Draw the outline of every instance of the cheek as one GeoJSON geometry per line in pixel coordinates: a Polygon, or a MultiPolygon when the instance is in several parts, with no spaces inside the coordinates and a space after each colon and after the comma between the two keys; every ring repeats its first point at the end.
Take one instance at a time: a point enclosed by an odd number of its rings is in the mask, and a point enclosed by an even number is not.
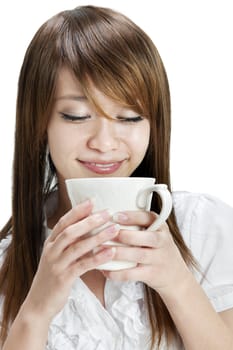
{"type": "Polygon", "coordinates": [[[143,126],[145,127],[139,128],[137,129],[132,132],[129,138],[129,143],[130,141],[131,148],[136,156],[143,157],[145,154],[147,150],[149,143],[150,134],[150,130],[149,123],[148,124],[146,123],[147,124],[143,126]]]}
{"type": "Polygon", "coordinates": [[[72,144],[73,140],[65,128],[60,128],[55,125],[48,128],[47,132],[48,138],[48,145],[51,156],[55,164],[56,160],[60,159],[66,156],[66,155],[72,148],[72,144]]]}

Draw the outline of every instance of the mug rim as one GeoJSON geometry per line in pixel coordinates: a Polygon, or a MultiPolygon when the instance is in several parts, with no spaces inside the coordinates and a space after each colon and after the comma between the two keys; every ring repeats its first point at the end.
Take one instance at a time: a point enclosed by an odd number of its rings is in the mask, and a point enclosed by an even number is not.
{"type": "Polygon", "coordinates": [[[65,179],[65,183],[69,183],[77,181],[85,182],[86,181],[95,181],[99,182],[104,181],[108,182],[112,180],[126,180],[126,179],[131,181],[146,180],[153,180],[155,183],[156,179],[157,178],[149,177],[130,177],[125,176],[127,177],[93,177],[77,178],[73,178],[65,179]]]}

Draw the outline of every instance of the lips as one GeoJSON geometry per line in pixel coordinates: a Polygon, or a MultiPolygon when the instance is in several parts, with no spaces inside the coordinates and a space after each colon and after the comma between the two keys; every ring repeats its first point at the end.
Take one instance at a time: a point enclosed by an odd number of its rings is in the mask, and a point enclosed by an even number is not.
{"type": "Polygon", "coordinates": [[[105,162],[95,162],[81,161],[79,160],[80,163],[89,170],[95,173],[100,174],[111,174],[118,170],[120,167],[122,165],[123,161],[119,161],[105,162]]]}

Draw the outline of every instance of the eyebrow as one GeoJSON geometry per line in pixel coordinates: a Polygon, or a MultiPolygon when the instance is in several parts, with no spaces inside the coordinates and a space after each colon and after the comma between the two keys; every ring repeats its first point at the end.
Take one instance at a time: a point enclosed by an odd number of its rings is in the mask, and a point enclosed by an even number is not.
{"type": "Polygon", "coordinates": [[[67,95],[66,95],[55,98],[56,102],[58,100],[68,100],[83,101],[87,101],[87,97],[83,95],[77,95],[69,94],[67,95]]]}

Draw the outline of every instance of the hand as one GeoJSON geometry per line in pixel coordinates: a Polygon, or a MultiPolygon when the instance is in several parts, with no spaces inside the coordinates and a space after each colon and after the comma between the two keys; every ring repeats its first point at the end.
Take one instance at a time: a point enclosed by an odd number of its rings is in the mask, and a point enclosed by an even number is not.
{"type": "Polygon", "coordinates": [[[93,250],[117,235],[118,229],[117,225],[112,225],[106,228],[101,232],[93,236],[88,237],[87,233],[109,221],[111,215],[106,211],[91,214],[92,208],[92,202],[86,201],[72,209],[61,218],[54,228],[52,234],[46,239],[37,272],[34,279],[30,290],[25,302],[28,310],[45,315],[46,318],[52,318],[61,310],[66,301],[73,283],[77,277],[92,269],[96,268],[99,265],[112,260],[114,253],[112,247],[103,247],[94,255],[93,250]]]}
{"type": "MultiPolygon", "coordinates": [[[[155,232],[145,230],[135,231],[125,229],[121,229],[115,241],[130,246],[116,246],[116,251],[114,256],[114,260],[124,260],[136,262],[137,266],[131,269],[116,271],[103,271],[104,275],[109,278],[114,280],[129,281],[141,281],[157,291],[161,295],[186,279],[190,273],[170,233],[168,225],[165,223],[155,232]]],[[[149,227],[156,218],[156,214],[152,212],[146,212],[139,211],[135,212],[126,212],[118,214],[114,221],[122,225],[136,225],[142,228],[149,227]]]]}

